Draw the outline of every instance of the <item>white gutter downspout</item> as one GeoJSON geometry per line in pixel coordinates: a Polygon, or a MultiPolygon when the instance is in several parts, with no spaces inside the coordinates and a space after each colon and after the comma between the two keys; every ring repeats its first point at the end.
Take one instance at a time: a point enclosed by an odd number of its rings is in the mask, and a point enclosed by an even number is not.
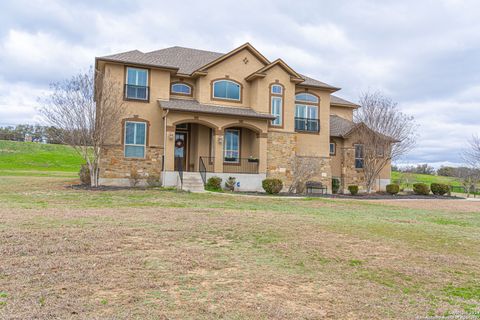
{"type": "Polygon", "coordinates": [[[162,167],[163,165],[162,178],[162,185],[164,188],[165,184],[165,172],[166,168],[165,164],[166,154],[166,148],[167,134],[167,130],[166,126],[167,122],[167,116],[169,112],[169,109],[168,109],[163,117],[164,121],[164,135],[163,152],[162,167]]]}

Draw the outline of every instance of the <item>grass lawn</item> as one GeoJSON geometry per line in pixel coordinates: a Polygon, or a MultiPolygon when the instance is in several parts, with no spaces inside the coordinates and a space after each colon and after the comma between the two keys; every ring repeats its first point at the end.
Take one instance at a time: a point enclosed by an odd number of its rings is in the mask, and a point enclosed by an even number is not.
{"type": "Polygon", "coordinates": [[[0,318],[125,319],[306,319],[332,318],[337,319],[379,319],[458,315],[478,317],[480,310],[480,209],[479,203],[457,200],[399,201],[365,201],[232,196],[220,194],[191,194],[159,189],[104,191],[77,190],[68,187],[78,181],[61,175],[40,175],[35,176],[5,175],[0,179],[0,318]]]}
{"type": "MultiPolygon", "coordinates": [[[[441,183],[453,186],[461,186],[461,184],[459,180],[453,177],[448,177],[432,175],[424,174],[411,174],[415,182],[424,183],[429,185],[432,183],[441,183]]],[[[391,177],[392,181],[397,181],[401,178],[402,172],[392,171],[392,173],[391,177]]]]}
{"type": "Polygon", "coordinates": [[[81,165],[85,161],[70,147],[61,145],[8,141],[0,140],[0,175],[42,175],[46,172],[53,171],[64,172],[66,176],[78,173],[81,165]]]}

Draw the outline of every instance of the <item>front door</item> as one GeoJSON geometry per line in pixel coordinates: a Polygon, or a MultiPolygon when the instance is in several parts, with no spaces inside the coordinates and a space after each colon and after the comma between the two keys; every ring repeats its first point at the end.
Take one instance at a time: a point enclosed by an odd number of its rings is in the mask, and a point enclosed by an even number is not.
{"type": "Polygon", "coordinates": [[[175,171],[187,171],[186,169],[187,147],[187,133],[185,132],[176,132],[175,135],[175,145],[174,149],[175,165],[175,171]]]}

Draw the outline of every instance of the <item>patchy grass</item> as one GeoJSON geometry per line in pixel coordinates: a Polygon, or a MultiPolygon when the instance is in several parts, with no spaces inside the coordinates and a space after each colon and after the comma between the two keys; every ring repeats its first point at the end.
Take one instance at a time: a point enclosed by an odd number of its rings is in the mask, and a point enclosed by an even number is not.
{"type": "Polygon", "coordinates": [[[147,319],[170,318],[286,319],[297,318],[313,319],[322,318],[379,319],[474,314],[479,311],[480,245],[480,209],[476,203],[464,201],[365,201],[320,199],[280,199],[268,197],[249,197],[218,194],[194,194],[156,188],[143,190],[92,191],[72,189],[77,180],[60,176],[17,176],[2,176],[0,186],[0,318],[128,318],[147,319]]]}

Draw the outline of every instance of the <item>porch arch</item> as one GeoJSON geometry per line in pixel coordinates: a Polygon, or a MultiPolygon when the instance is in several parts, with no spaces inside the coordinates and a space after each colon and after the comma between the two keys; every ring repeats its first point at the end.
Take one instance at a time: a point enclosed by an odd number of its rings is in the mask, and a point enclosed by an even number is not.
{"type": "Polygon", "coordinates": [[[191,119],[186,119],[178,120],[172,123],[172,126],[174,126],[186,123],[194,123],[203,125],[208,127],[217,131],[219,128],[220,127],[208,121],[192,118],[194,119],[189,118],[191,119]]]}
{"type": "Polygon", "coordinates": [[[237,122],[233,123],[227,124],[221,127],[222,132],[223,131],[226,129],[236,127],[246,128],[251,130],[258,134],[260,134],[264,132],[262,129],[255,125],[247,123],[241,122],[237,122]]]}

